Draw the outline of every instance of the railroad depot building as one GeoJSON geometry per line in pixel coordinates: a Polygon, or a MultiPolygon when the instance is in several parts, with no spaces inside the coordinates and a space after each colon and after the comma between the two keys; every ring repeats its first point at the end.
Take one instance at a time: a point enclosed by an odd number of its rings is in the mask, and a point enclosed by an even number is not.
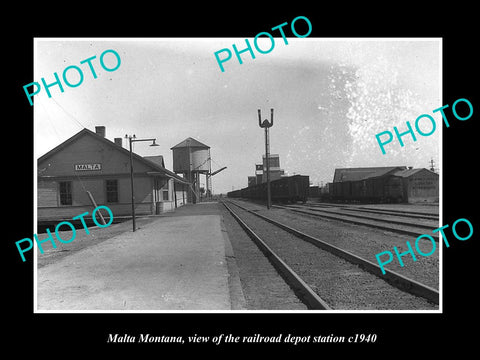
{"type": "MultiPolygon", "coordinates": [[[[107,205],[115,217],[131,216],[130,151],[122,147],[122,138],[115,138],[114,142],[105,138],[105,127],[97,125],[95,133],[85,128],[39,158],[37,170],[37,217],[39,223],[71,218],[88,211],[90,215],[95,205],[107,205]]],[[[188,181],[166,169],[162,155],[142,157],[132,152],[134,175],[135,215],[152,215],[170,211],[185,203],[188,181]]]]}

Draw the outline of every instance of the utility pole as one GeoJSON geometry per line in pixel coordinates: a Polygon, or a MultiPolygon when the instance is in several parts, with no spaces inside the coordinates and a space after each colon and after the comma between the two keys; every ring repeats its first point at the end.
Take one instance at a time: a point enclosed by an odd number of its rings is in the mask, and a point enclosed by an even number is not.
{"type": "Polygon", "coordinates": [[[136,230],[136,220],[135,207],[134,184],[134,178],[133,159],[132,144],[133,142],[152,141],[152,144],[149,146],[159,146],[154,138],[148,139],[137,139],[135,135],[130,136],[126,133],[125,137],[129,142],[130,164],[130,172],[131,194],[131,203],[132,225],[132,229],[134,233],[136,230]]]}
{"type": "Polygon", "coordinates": [[[136,228],[135,204],[134,187],[134,176],[132,152],[132,140],[136,138],[135,134],[134,136],[128,136],[126,133],[125,137],[129,140],[129,144],[130,166],[130,172],[131,194],[131,206],[132,224],[133,232],[135,232],[136,228]]]}
{"type": "Polygon", "coordinates": [[[273,126],[273,108],[271,108],[271,119],[270,123],[266,118],[262,123],[261,118],[261,111],[262,110],[258,109],[259,124],[260,127],[265,129],[265,152],[266,164],[267,186],[267,209],[270,209],[271,205],[271,200],[270,179],[270,175],[269,152],[269,128],[273,126]]]}

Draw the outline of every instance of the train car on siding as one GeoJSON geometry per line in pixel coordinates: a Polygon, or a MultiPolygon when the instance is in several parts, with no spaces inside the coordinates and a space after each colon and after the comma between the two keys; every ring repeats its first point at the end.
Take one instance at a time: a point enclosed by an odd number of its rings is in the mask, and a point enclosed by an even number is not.
{"type": "Polygon", "coordinates": [[[406,167],[373,167],[371,168],[344,168],[335,170],[334,178],[334,182],[329,184],[330,193],[330,197],[333,201],[346,202],[402,202],[406,200],[404,194],[402,180],[395,174],[406,169],[406,167]]]}
{"type": "MultiPolygon", "coordinates": [[[[309,186],[309,176],[299,175],[293,175],[295,176],[284,177],[270,182],[271,188],[271,197],[272,201],[287,202],[307,201],[309,186]]],[[[263,183],[255,185],[242,189],[233,191],[228,193],[227,196],[231,198],[243,198],[257,200],[267,200],[267,183],[263,183]]]]}

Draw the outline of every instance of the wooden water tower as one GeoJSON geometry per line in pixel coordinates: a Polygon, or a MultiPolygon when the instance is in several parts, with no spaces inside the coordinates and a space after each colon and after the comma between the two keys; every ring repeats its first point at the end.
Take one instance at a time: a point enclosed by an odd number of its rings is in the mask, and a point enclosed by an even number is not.
{"type": "Polygon", "coordinates": [[[187,193],[187,201],[190,203],[196,203],[200,198],[200,176],[201,174],[205,175],[206,183],[206,190],[208,194],[210,190],[211,159],[210,156],[210,147],[190,137],[171,148],[173,152],[173,171],[177,174],[182,174],[184,178],[192,184],[187,193]]]}

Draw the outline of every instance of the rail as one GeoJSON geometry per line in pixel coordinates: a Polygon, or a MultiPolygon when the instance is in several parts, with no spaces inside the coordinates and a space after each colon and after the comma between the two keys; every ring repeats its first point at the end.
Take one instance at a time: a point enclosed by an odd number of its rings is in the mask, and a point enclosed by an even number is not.
{"type": "MultiPolygon", "coordinates": [[[[395,224],[395,221],[388,221],[379,219],[369,218],[369,221],[356,220],[362,217],[357,215],[336,213],[329,211],[325,211],[314,209],[310,210],[302,209],[289,206],[273,205],[272,207],[291,211],[308,215],[351,223],[358,225],[362,225],[379,229],[412,236],[419,236],[425,233],[419,230],[422,229],[427,229],[432,230],[435,226],[429,225],[406,223],[400,223],[395,224]],[[408,226],[412,228],[419,228],[418,230],[394,227],[381,224],[378,223],[385,222],[392,225],[408,226]]],[[[438,242],[439,238],[435,233],[430,235],[438,242]]]]}
{"type": "Polygon", "coordinates": [[[410,294],[422,297],[438,305],[439,303],[439,292],[430,287],[408,278],[391,270],[385,269],[385,275],[382,274],[382,270],[379,266],[348,251],[339,248],[307,234],[253,211],[246,208],[228,199],[227,201],[244,210],[308,242],[343,259],[359,266],[366,271],[382,279],[397,288],[410,294]]]}
{"type": "Polygon", "coordinates": [[[353,211],[374,213],[378,214],[393,215],[401,216],[403,217],[420,218],[432,220],[438,220],[439,216],[438,214],[415,211],[411,211],[394,209],[378,208],[374,208],[366,206],[360,206],[339,204],[321,203],[307,203],[306,206],[320,207],[331,208],[335,207],[338,208],[342,208],[353,211]]]}
{"type": "Polygon", "coordinates": [[[223,200],[223,204],[230,213],[269,260],[275,268],[293,290],[298,297],[311,309],[327,310],[331,310],[330,306],[313,291],[279,256],[234,212],[223,200]]]}
{"type": "MultiPolygon", "coordinates": [[[[349,216],[364,219],[390,223],[400,225],[407,225],[419,227],[428,229],[432,229],[432,224],[425,224],[413,223],[406,220],[402,221],[389,219],[384,219],[377,217],[360,214],[344,213],[344,212],[321,209],[309,206],[310,205],[287,205],[284,207],[293,208],[304,209],[313,211],[318,212],[322,212],[330,214],[334,214],[344,216],[349,216]]],[[[394,214],[380,213],[384,215],[391,216],[404,217],[404,215],[394,214]]],[[[355,212],[357,210],[352,210],[349,208],[343,209],[347,211],[355,212]]]]}

